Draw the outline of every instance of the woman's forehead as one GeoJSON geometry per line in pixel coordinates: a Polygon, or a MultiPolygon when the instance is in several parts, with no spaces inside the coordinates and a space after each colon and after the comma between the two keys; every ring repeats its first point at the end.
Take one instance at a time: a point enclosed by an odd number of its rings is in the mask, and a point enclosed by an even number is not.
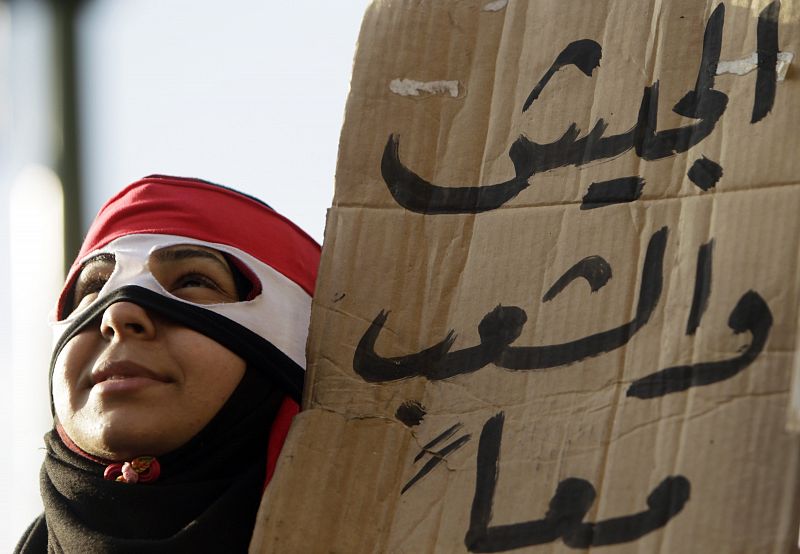
{"type": "Polygon", "coordinates": [[[199,242],[220,243],[231,245],[273,268],[294,282],[309,294],[313,294],[320,254],[320,246],[297,226],[258,200],[230,189],[199,180],[164,176],[151,176],[130,185],[109,200],[100,210],[85,237],[81,251],[70,274],[95,252],[107,250],[107,244],[129,237],[145,233],[197,238],[199,242]]]}
{"type": "Polygon", "coordinates": [[[150,259],[159,262],[176,262],[190,259],[194,260],[196,259],[216,261],[226,265],[225,259],[222,253],[215,249],[205,246],[194,244],[179,244],[165,247],[154,251],[150,255],[150,259]]]}
{"type": "Polygon", "coordinates": [[[242,253],[239,249],[224,244],[212,243],[191,238],[173,235],[139,234],[133,234],[116,239],[103,247],[94,251],[85,256],[82,264],[99,257],[111,255],[116,258],[121,256],[131,258],[138,257],[144,259],[154,258],[160,261],[172,261],[184,258],[211,256],[224,261],[224,253],[233,254],[242,253]]]}
{"type": "MultiPolygon", "coordinates": [[[[204,260],[216,263],[225,268],[228,266],[225,256],[217,249],[197,244],[182,243],[163,247],[150,251],[146,255],[149,264],[162,264],[192,260],[204,260]]],[[[85,271],[89,268],[112,265],[116,264],[116,256],[113,252],[102,252],[91,255],[81,266],[81,272],[85,271]]],[[[120,249],[129,253],[136,252],[136,249],[120,249]]],[[[146,249],[138,249],[139,254],[145,255],[146,249]]]]}

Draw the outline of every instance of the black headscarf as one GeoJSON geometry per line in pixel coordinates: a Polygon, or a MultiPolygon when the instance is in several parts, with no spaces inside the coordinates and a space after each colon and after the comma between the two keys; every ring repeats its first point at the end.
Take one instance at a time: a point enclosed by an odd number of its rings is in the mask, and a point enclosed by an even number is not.
{"type": "Polygon", "coordinates": [[[248,367],[242,380],[221,410],[204,429],[184,446],[159,458],[162,473],[156,482],[131,484],[103,479],[105,465],[81,455],[67,447],[54,429],[45,436],[47,451],[40,478],[44,512],[28,529],[14,552],[22,553],[63,552],[112,552],[116,553],[185,552],[245,552],[248,546],[265,481],[267,440],[272,422],[284,395],[271,384],[261,372],[248,367]]]}

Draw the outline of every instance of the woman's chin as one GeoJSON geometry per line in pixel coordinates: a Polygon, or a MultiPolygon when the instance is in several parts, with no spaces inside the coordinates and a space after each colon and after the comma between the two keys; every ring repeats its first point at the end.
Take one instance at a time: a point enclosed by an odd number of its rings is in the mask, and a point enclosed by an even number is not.
{"type": "Polygon", "coordinates": [[[142,455],[159,456],[177,448],[184,442],[180,437],[170,436],[153,414],[135,414],[141,416],[133,418],[134,414],[126,414],[124,410],[114,410],[103,414],[102,421],[97,421],[88,429],[75,428],[73,432],[65,425],[65,430],[70,437],[81,449],[94,456],[113,461],[126,461],[142,455]]]}

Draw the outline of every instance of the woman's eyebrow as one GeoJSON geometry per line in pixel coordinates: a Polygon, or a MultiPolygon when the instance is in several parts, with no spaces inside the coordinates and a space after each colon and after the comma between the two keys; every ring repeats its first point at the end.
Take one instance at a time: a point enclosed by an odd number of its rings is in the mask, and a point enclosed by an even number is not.
{"type": "Polygon", "coordinates": [[[102,253],[94,256],[90,258],[83,263],[81,267],[82,272],[90,266],[97,264],[115,264],[115,255],[108,253],[102,253]]]}
{"type": "Polygon", "coordinates": [[[159,250],[153,253],[153,257],[160,262],[172,262],[195,258],[200,258],[213,260],[228,272],[231,272],[227,263],[216,255],[208,251],[190,248],[174,248],[159,250]]]}

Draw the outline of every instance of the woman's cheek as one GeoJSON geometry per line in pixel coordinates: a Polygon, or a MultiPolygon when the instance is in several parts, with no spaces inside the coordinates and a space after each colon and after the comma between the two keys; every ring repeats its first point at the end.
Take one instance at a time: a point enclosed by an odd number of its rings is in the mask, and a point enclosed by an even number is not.
{"type": "Polygon", "coordinates": [[[52,387],[52,393],[56,414],[62,423],[73,416],[75,412],[85,405],[90,388],[85,385],[89,382],[95,351],[95,341],[89,332],[79,334],[67,343],[59,355],[53,370],[52,387]]]}

